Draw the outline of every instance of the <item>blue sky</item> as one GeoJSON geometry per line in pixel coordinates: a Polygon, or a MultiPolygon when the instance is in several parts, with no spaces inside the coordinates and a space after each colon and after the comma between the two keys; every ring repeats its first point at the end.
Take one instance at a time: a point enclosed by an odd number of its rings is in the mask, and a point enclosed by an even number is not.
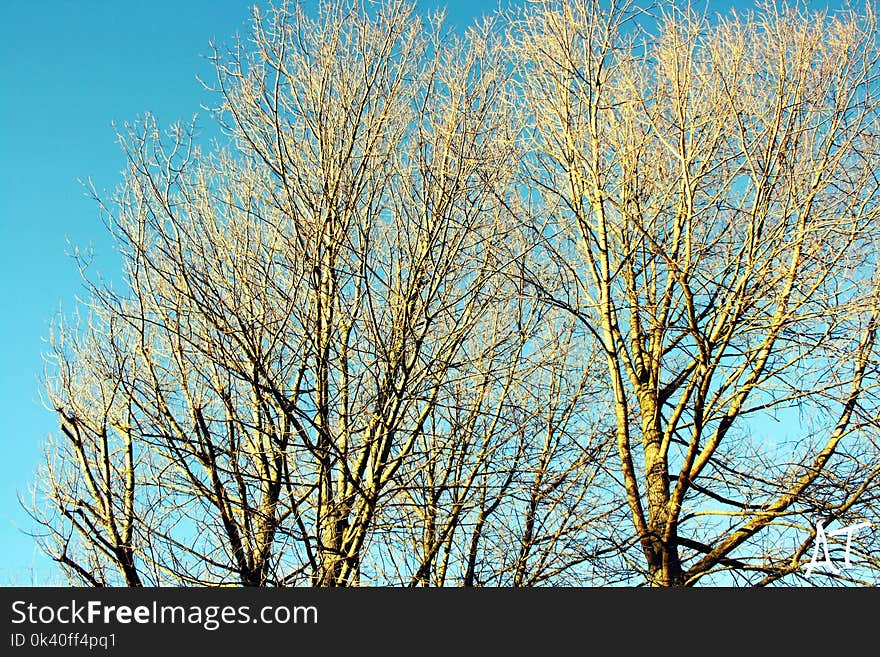
{"type": "MultiPolygon", "coordinates": [[[[213,37],[222,42],[246,27],[249,1],[237,0],[1,0],[0,9],[0,173],[0,292],[5,313],[0,321],[0,505],[0,585],[25,585],[60,582],[49,562],[38,554],[30,537],[23,533],[33,527],[16,496],[26,496],[40,458],[41,443],[57,423],[39,403],[39,378],[49,322],[60,306],[72,311],[76,294],[82,290],[76,268],[67,254],[72,246],[94,246],[97,266],[112,278],[117,262],[97,212],[78,180],[90,177],[99,190],[114,188],[124,164],[111,123],[129,121],[149,110],[164,126],[178,119],[190,119],[208,99],[195,75],[210,76],[210,67],[203,58],[213,37]]],[[[479,0],[442,3],[419,2],[424,9],[445,3],[452,23],[463,25],[498,2],[479,0]]],[[[723,11],[732,3],[712,1],[709,7],[723,11]]]]}

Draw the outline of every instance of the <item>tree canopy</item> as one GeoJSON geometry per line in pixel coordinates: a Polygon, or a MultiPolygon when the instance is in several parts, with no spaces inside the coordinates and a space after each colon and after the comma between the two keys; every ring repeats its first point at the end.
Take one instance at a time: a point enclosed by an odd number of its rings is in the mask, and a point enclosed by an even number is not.
{"type": "Polygon", "coordinates": [[[296,4],[254,11],[250,37],[213,51],[215,111],[225,140],[205,149],[193,124],[161,129],[149,115],[120,134],[128,169],[113,196],[93,195],[124,260],[124,284],[115,288],[84,274],[91,298],[52,327],[45,399],[61,425],[49,440],[32,507],[41,544],[73,582],[91,585],[517,586],[635,584],[876,584],[880,451],[876,333],[880,319],[880,102],[877,27],[871,10],[827,12],[767,2],[744,14],[710,15],[681,5],[565,0],[496,13],[459,34],[407,3],[322,2],[315,17],[296,4]],[[831,541],[832,554],[853,561],[848,568],[807,571],[819,521],[829,529],[870,522],[850,540],[831,541]]]}

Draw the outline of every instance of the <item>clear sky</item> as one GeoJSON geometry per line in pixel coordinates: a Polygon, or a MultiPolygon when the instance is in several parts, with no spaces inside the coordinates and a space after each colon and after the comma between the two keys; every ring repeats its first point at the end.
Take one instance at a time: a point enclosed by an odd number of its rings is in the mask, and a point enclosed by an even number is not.
{"type": "MultiPolygon", "coordinates": [[[[111,123],[132,120],[149,110],[163,124],[192,117],[208,99],[195,75],[209,76],[211,68],[203,58],[213,37],[222,42],[238,31],[245,31],[251,2],[244,0],[0,0],[0,285],[3,312],[0,321],[0,577],[0,586],[60,583],[50,563],[38,554],[27,532],[33,525],[16,498],[27,497],[46,435],[57,428],[54,417],[39,402],[39,378],[49,321],[61,306],[72,311],[76,294],[82,291],[77,270],[67,254],[71,246],[94,246],[98,267],[112,278],[117,261],[93,203],[86,197],[78,179],[91,178],[99,190],[112,189],[119,180],[123,162],[111,123]]],[[[445,4],[452,23],[462,25],[497,6],[497,0],[461,0],[441,3],[420,1],[422,8],[445,4]]],[[[736,3],[711,1],[710,8],[722,11],[736,3]]]]}

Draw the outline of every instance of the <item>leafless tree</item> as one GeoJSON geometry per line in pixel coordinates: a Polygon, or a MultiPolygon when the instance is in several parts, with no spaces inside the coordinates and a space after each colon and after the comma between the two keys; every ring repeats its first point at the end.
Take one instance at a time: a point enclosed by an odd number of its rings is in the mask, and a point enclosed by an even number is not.
{"type": "Polygon", "coordinates": [[[880,319],[880,109],[878,30],[872,11],[828,13],[769,3],[741,15],[710,16],[683,5],[584,0],[541,2],[476,23],[461,36],[403,2],[324,1],[313,18],[299,4],[255,11],[250,39],[213,51],[215,108],[223,143],[204,150],[195,124],[162,131],[149,116],[120,132],[128,170],[114,195],[93,193],[125,263],[120,284],[101,282],[82,261],[89,299],[52,328],[45,398],[61,427],[48,443],[33,506],[42,544],[72,581],[92,585],[484,585],[876,583],[880,452],[876,333],[880,319]],[[851,542],[831,540],[834,557],[850,551],[850,567],[807,572],[820,521],[827,530],[869,521],[851,542]]]}
{"type": "MultiPolygon", "coordinates": [[[[648,11],[628,2],[546,2],[521,17],[515,35],[524,105],[533,109],[528,184],[542,200],[531,221],[540,259],[553,259],[561,273],[555,291],[533,274],[533,290],[549,304],[565,309],[589,328],[604,353],[614,404],[618,466],[639,548],[643,580],[655,585],[689,585],[701,581],[721,583],[766,583],[804,578],[817,523],[874,522],[874,532],[862,532],[857,546],[862,558],[876,539],[878,474],[876,333],[879,317],[877,255],[880,146],[877,27],[873,14],[811,12],[800,6],[763,5],[743,15],[710,16],[670,3],[648,11]]],[[[841,572],[839,580],[877,582],[876,562],[861,558],[862,567],[841,572]]]]}
{"type": "Polygon", "coordinates": [[[586,439],[566,434],[584,403],[586,373],[557,345],[545,354],[539,344],[553,341],[517,277],[519,227],[514,179],[521,145],[511,115],[509,68],[495,21],[475,26],[463,38],[445,30],[438,16],[420,18],[406,3],[323,3],[316,19],[288,4],[254,16],[252,40],[215,53],[217,114],[230,145],[206,153],[196,145],[194,125],[162,132],[149,117],[119,135],[129,163],[124,182],[109,201],[94,193],[126,264],[121,290],[87,278],[92,297],[81,325],[55,327],[47,381],[48,405],[58,414],[62,434],[50,443],[38,509],[46,547],[73,579],[90,584],[352,585],[362,583],[489,582],[477,560],[490,540],[519,546],[517,560],[496,567],[515,583],[538,582],[583,562],[585,549],[573,540],[602,510],[580,508],[605,443],[595,427],[586,439]],[[488,520],[504,511],[517,543],[488,520]],[[421,537],[418,550],[397,543],[400,532],[421,537]],[[415,567],[390,567],[393,559],[415,567]]]}

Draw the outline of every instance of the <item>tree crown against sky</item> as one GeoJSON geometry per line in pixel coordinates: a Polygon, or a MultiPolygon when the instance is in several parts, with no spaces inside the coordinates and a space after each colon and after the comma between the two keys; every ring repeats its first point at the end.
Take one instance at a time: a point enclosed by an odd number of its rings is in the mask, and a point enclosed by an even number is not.
{"type": "Polygon", "coordinates": [[[124,287],[90,282],[91,298],[78,319],[60,319],[53,332],[46,393],[61,430],[50,440],[34,506],[44,548],[75,582],[89,584],[438,585],[875,583],[878,457],[875,335],[880,311],[876,262],[880,141],[876,28],[871,11],[823,13],[769,3],[741,16],[710,17],[683,6],[581,1],[540,3],[486,19],[459,37],[405,3],[325,2],[314,17],[295,4],[255,11],[251,36],[214,53],[216,111],[227,145],[203,151],[191,126],[162,130],[149,117],[120,136],[129,167],[115,195],[96,199],[125,261],[124,287]],[[851,545],[854,568],[804,575],[819,519],[827,525],[873,522],[851,545]],[[772,416],[788,423],[787,437],[765,435],[772,416]]]}

